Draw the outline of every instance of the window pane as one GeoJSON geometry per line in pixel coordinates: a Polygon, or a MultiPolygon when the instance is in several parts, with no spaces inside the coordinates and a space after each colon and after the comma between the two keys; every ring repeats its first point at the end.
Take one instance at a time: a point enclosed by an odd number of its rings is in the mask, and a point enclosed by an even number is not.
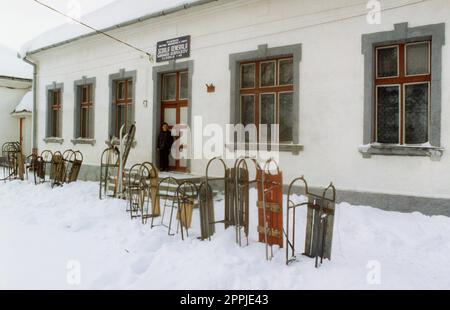
{"type": "Polygon", "coordinates": [[[385,48],[377,49],[378,65],[378,77],[380,78],[398,76],[398,54],[397,47],[393,47],[391,48],[385,48]]]}
{"type": "Polygon", "coordinates": [[[188,124],[188,108],[186,107],[181,107],[180,110],[180,123],[183,124],[188,124]]]}
{"type": "Polygon", "coordinates": [[[89,138],[89,109],[87,108],[82,108],[81,111],[81,138],[89,138]]]}
{"type": "Polygon", "coordinates": [[[270,142],[272,138],[272,129],[271,125],[276,123],[275,118],[275,94],[261,94],[260,119],[260,129],[259,127],[261,140],[262,143],[270,142]]]}
{"type": "Polygon", "coordinates": [[[428,74],[429,72],[429,62],[430,64],[429,55],[429,46],[427,42],[424,43],[408,45],[406,47],[407,69],[407,75],[411,75],[428,74]]]}
{"type": "Polygon", "coordinates": [[[59,124],[59,111],[54,109],[53,111],[52,109],[52,137],[59,137],[59,128],[58,130],[59,124]]]}
{"type": "Polygon", "coordinates": [[[121,100],[124,99],[125,99],[125,83],[121,81],[117,82],[117,99],[121,100]]]}
{"type": "Polygon", "coordinates": [[[83,103],[87,102],[88,98],[87,100],[87,87],[82,87],[82,94],[81,98],[82,102],[83,103]]]}
{"type": "Polygon", "coordinates": [[[255,124],[255,111],[254,96],[252,95],[250,96],[242,96],[241,101],[241,123],[245,126],[249,125],[250,124],[255,124]]]}
{"type": "Polygon", "coordinates": [[[276,62],[264,62],[266,63],[261,63],[261,82],[260,80],[261,87],[266,87],[275,86],[275,74],[276,62]]]}
{"type": "Polygon", "coordinates": [[[399,86],[387,86],[385,87],[378,87],[377,92],[377,142],[381,143],[398,144],[399,142],[399,86]]]}
{"type": "Polygon", "coordinates": [[[165,108],[164,111],[164,122],[168,123],[170,127],[177,124],[176,114],[177,112],[176,108],[165,108]]]}
{"type": "Polygon", "coordinates": [[[176,100],[176,74],[172,74],[168,75],[164,75],[163,78],[163,100],[176,100]]]}
{"type": "MultiPolygon", "coordinates": [[[[119,137],[120,133],[120,128],[121,130],[122,126],[126,124],[127,110],[127,106],[125,105],[118,105],[117,108],[117,126],[119,126],[115,129],[117,129],[117,137],[119,137]]],[[[125,128],[124,131],[125,133],[127,130],[127,128],[125,128]]]]}
{"type": "Polygon", "coordinates": [[[180,99],[188,99],[188,73],[186,72],[182,73],[180,73],[180,99]]]}
{"type": "Polygon", "coordinates": [[[293,93],[280,93],[279,98],[279,104],[280,126],[280,142],[293,142],[293,112],[294,114],[293,107],[293,93]]]}
{"type": "Polygon", "coordinates": [[[293,83],[293,59],[290,59],[286,60],[281,60],[279,66],[280,67],[279,72],[279,84],[282,85],[292,85],[293,83]]]}
{"type": "Polygon", "coordinates": [[[255,86],[255,64],[244,64],[246,65],[241,65],[241,88],[254,88],[255,86]]]}
{"type": "Polygon", "coordinates": [[[59,93],[58,91],[54,91],[52,94],[53,100],[53,105],[55,105],[55,106],[59,104],[59,93]]]}
{"type": "Polygon", "coordinates": [[[275,122],[275,94],[261,94],[261,109],[260,114],[261,124],[274,124],[275,122]]]}
{"type": "Polygon", "coordinates": [[[420,144],[428,142],[428,128],[429,106],[429,86],[427,82],[426,84],[405,85],[405,140],[406,144],[420,144]]]}
{"type": "Polygon", "coordinates": [[[128,80],[127,83],[128,83],[127,92],[127,97],[128,99],[132,99],[133,97],[133,84],[132,80],[128,80]]]}

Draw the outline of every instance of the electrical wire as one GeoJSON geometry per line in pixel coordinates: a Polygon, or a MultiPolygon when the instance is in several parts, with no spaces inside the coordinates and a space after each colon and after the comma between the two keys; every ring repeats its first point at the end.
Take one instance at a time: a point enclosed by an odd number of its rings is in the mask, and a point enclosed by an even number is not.
{"type": "Polygon", "coordinates": [[[97,29],[79,20],[75,19],[75,18],[64,13],[38,0],[32,0],[35,2],[42,6],[43,6],[79,24],[94,31],[95,33],[100,34],[109,38],[117,42],[125,45],[148,56],[149,57],[149,61],[152,62],[153,60],[153,55],[148,52],[129,43],[115,37],[103,31],[97,29]]]}

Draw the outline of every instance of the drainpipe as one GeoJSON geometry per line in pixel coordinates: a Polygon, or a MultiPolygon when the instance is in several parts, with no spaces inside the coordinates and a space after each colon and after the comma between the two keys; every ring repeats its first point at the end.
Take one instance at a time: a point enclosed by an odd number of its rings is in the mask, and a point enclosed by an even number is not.
{"type": "Polygon", "coordinates": [[[33,84],[32,88],[33,94],[33,101],[32,122],[32,152],[33,154],[37,154],[38,147],[37,142],[37,88],[37,83],[38,65],[34,62],[28,59],[26,55],[23,59],[19,54],[19,58],[22,58],[23,61],[33,66],[33,84]]]}

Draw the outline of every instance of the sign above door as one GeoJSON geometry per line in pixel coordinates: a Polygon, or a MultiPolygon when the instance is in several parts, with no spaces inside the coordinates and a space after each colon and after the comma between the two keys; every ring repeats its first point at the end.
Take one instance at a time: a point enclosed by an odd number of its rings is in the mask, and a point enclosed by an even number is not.
{"type": "Polygon", "coordinates": [[[156,62],[162,62],[177,59],[186,58],[190,57],[190,46],[191,36],[184,36],[168,40],[157,42],[157,51],[156,62]]]}

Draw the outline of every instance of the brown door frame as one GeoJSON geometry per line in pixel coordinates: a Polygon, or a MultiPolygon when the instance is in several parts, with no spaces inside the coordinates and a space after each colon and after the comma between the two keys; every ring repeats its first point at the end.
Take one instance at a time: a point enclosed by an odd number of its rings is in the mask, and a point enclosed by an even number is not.
{"type": "MultiPolygon", "coordinates": [[[[189,108],[189,94],[187,98],[180,98],[181,74],[184,73],[189,74],[187,69],[172,72],[168,72],[161,74],[161,107],[160,124],[163,124],[165,119],[165,108],[176,108],[176,124],[168,124],[171,131],[173,126],[181,123],[181,108],[189,108]],[[173,75],[174,73],[176,76],[176,93],[175,100],[163,100],[164,88],[164,77],[168,75],[173,75]]],[[[175,160],[175,166],[169,166],[170,171],[183,172],[188,172],[188,167],[181,167],[180,160],[175,160]]],[[[174,137],[175,141],[180,137],[174,137]]],[[[181,145],[178,147],[186,147],[185,145],[181,145]]],[[[177,143],[176,141],[173,143],[177,143]]]]}

